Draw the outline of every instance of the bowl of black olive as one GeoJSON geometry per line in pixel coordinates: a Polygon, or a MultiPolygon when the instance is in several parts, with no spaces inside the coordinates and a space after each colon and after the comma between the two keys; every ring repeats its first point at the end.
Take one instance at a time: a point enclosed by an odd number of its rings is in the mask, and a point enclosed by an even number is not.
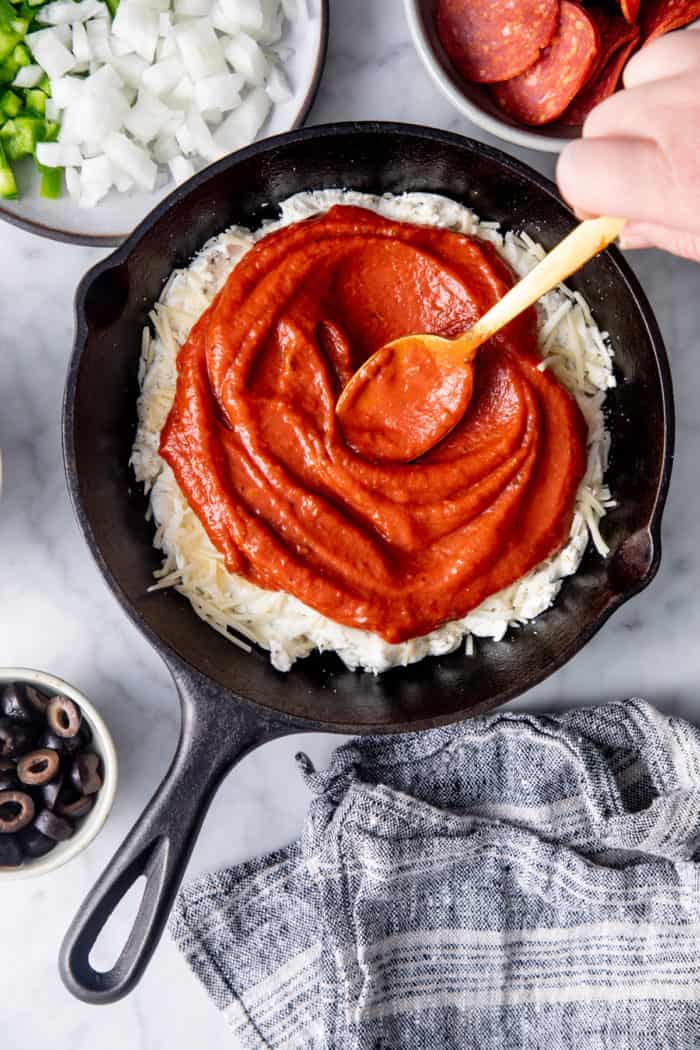
{"type": "Polygon", "coordinates": [[[94,838],[103,825],[112,806],[116,788],[118,766],[115,748],[109,729],[91,702],[72,685],[50,674],[23,668],[0,668],[0,879],[30,877],[54,870],[81,852],[94,838]]]}

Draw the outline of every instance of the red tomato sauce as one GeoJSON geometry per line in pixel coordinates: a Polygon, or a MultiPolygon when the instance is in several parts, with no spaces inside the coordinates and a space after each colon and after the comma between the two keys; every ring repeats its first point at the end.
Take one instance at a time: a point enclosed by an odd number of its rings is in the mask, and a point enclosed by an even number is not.
{"type": "Polygon", "coordinates": [[[335,414],[336,398],[359,365],[385,342],[416,331],[455,336],[482,315],[513,284],[513,275],[489,243],[441,229],[394,222],[360,208],[336,206],[323,216],[291,225],[260,240],[242,259],[179,353],[176,397],[161,436],[160,451],[229,570],[266,589],[287,592],[338,623],[374,632],[389,642],[402,642],[463,616],[489,596],[525,574],[566,543],[586,458],[586,425],[574,400],[550,373],[539,371],[535,313],[524,314],[478,351],[471,400],[464,418],[439,445],[413,463],[376,463],[355,453],[345,442],[335,414]]]}

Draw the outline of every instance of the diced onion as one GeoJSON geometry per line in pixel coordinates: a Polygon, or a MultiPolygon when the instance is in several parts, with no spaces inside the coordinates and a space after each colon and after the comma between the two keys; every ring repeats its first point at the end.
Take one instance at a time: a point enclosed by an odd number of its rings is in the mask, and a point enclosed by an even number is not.
{"type": "Polygon", "coordinates": [[[66,186],[70,197],[75,201],[79,201],[80,197],[80,172],[75,168],[67,168],[65,171],[65,176],[66,186]]]}
{"type": "Polygon", "coordinates": [[[282,104],[288,101],[292,97],[292,93],[284,74],[277,66],[272,66],[266,82],[266,91],[271,101],[275,104],[282,104]]]}
{"type": "Polygon", "coordinates": [[[36,86],[42,78],[44,72],[41,66],[37,64],[31,64],[20,68],[13,81],[13,86],[30,89],[36,86]]]}
{"type": "Polygon", "coordinates": [[[30,34],[26,37],[26,41],[36,61],[45,71],[52,80],[59,78],[73,69],[76,63],[75,58],[65,45],[61,42],[60,35],[56,29],[45,29],[30,34]]]}
{"type": "Polygon", "coordinates": [[[149,142],[168,126],[172,119],[172,111],[160,101],[160,99],[146,88],[142,87],[139,91],[138,98],[125,120],[124,125],[127,131],[136,139],[144,143],[149,142]]]}
{"type": "Polygon", "coordinates": [[[171,159],[179,154],[180,150],[179,144],[173,133],[162,132],[156,139],[151,149],[154,159],[160,164],[167,164],[171,159]]]}
{"type": "Polygon", "coordinates": [[[268,115],[271,103],[267,94],[263,88],[257,88],[250,93],[238,108],[232,111],[222,123],[214,135],[215,140],[222,153],[230,152],[250,144],[254,139],[268,115]]]}
{"type": "Polygon", "coordinates": [[[194,98],[194,82],[186,75],[178,84],[172,92],[172,99],[175,104],[187,104],[194,98]]]}
{"type": "Polygon", "coordinates": [[[129,192],[135,185],[133,178],[124,172],[116,170],[114,176],[114,185],[118,192],[123,193],[129,192]]]}
{"type": "Polygon", "coordinates": [[[77,22],[73,25],[72,34],[72,50],[77,63],[89,62],[92,58],[92,54],[85,26],[82,22],[77,22]]]}
{"type": "Polygon", "coordinates": [[[109,27],[104,19],[91,19],[85,25],[86,32],[91,52],[91,59],[104,63],[110,62],[113,56],[110,40],[109,27]]]}
{"type": "Polygon", "coordinates": [[[39,8],[36,17],[39,22],[51,25],[72,24],[78,22],[83,22],[101,13],[103,6],[99,0],[63,0],[56,0],[39,8]]]}
{"type": "Polygon", "coordinates": [[[183,78],[184,70],[181,61],[175,57],[157,62],[143,70],[141,77],[142,84],[156,95],[163,95],[173,90],[183,78]]]}
{"type": "Polygon", "coordinates": [[[158,38],[159,16],[157,11],[141,5],[134,0],[121,0],[112,24],[112,32],[126,43],[130,45],[133,50],[149,62],[153,61],[158,38]]]}
{"type": "Polygon", "coordinates": [[[239,106],[241,99],[239,92],[243,85],[242,78],[236,74],[220,74],[220,75],[202,79],[194,85],[194,100],[201,113],[212,111],[227,111],[239,106]]]}
{"type": "Polygon", "coordinates": [[[93,207],[109,192],[114,180],[114,170],[109,158],[103,154],[89,159],[83,162],[80,175],[80,191],[81,195],[80,202],[84,207],[93,207]]]}
{"type": "Polygon", "coordinates": [[[258,86],[264,83],[268,70],[268,63],[264,53],[258,43],[246,33],[242,32],[236,36],[229,39],[225,45],[224,51],[226,59],[235,71],[242,75],[248,83],[258,86]]]}
{"type": "Polygon", "coordinates": [[[174,13],[179,16],[196,17],[205,17],[209,15],[211,10],[211,0],[174,0],[174,13]]]}
{"type": "Polygon", "coordinates": [[[283,22],[308,12],[305,0],[122,0],[112,20],[104,0],[51,0],[37,11],[37,20],[47,26],[26,37],[35,61],[17,72],[14,86],[33,89],[47,73],[51,81],[51,96],[46,101],[46,118],[61,124],[57,142],[39,143],[36,160],[48,168],[65,168],[68,193],[84,207],[94,206],[112,189],[125,194],[134,188],[151,191],[168,177],[178,183],[190,178],[198,167],[253,141],[274,104],[284,104],[293,95],[281,65],[293,54],[279,43],[283,22]]]}
{"type": "Polygon", "coordinates": [[[194,174],[194,166],[190,160],[181,155],[176,155],[168,160],[168,166],[174,181],[178,185],[184,182],[194,174]]]}
{"type": "Polygon", "coordinates": [[[36,148],[36,158],[39,163],[50,168],[56,167],[79,166],[83,160],[81,153],[77,146],[58,143],[40,142],[36,148]]]}
{"type": "Polygon", "coordinates": [[[52,97],[58,106],[62,109],[75,102],[80,98],[84,89],[85,80],[73,76],[66,76],[58,79],[54,79],[51,84],[52,92],[52,97]]]}
{"type": "Polygon", "coordinates": [[[175,26],[173,32],[184,64],[190,77],[194,80],[219,74],[226,72],[226,64],[221,45],[209,21],[205,19],[194,19],[175,26]]]}
{"type": "Polygon", "coordinates": [[[154,67],[149,66],[145,59],[139,55],[134,53],[130,53],[119,57],[115,57],[112,61],[111,67],[118,73],[124,83],[132,88],[137,89],[141,83],[145,82],[144,79],[147,72],[154,67]]]}
{"type": "Polygon", "coordinates": [[[139,187],[146,190],[152,190],[155,185],[158,169],[146,150],[134,143],[121,133],[113,132],[104,141],[104,152],[115,165],[130,176],[139,187]]]}

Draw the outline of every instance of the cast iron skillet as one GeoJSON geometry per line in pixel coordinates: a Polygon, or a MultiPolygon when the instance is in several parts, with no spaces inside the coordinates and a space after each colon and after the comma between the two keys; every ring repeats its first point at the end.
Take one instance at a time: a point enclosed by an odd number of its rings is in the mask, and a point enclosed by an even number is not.
{"type": "Polygon", "coordinates": [[[147,591],[159,559],[152,546],[152,526],[145,521],[145,498],[131,478],[128,465],[134,430],[141,329],[171,270],[184,265],[208,238],[235,223],[254,227],[276,213],[276,203],[302,189],[340,186],[370,192],[432,191],[450,196],[509,227],[524,230],[549,248],[575,224],[550,182],[503,153],[456,135],[407,125],[363,123],[310,128],[260,142],[208,168],[160,204],[125,243],[84,277],[77,294],[77,333],[65,391],[63,431],[66,475],[76,513],[96,562],[123,608],[164,658],[174,677],[182,708],[181,737],[173,763],[155,795],[74,920],[62,948],[60,964],[65,985],[77,996],[94,1004],[115,1001],[135,986],[158,942],[211,797],[226,772],[248,752],[276,736],[315,730],[363,734],[428,729],[484,712],[531,688],[571,658],[624,601],[647,585],[658,568],[660,522],[672,461],[673,413],[671,379],[662,339],[644,294],[618,251],[606,251],[571,281],[588,300],[601,327],[610,331],[620,384],[609,395],[609,419],[613,440],[609,482],[620,505],[605,522],[612,553],[606,562],[589,551],[577,576],[567,581],[553,610],[501,643],[479,643],[477,658],[466,658],[463,651],[379,676],[348,672],[333,655],[302,660],[287,675],[274,671],[265,652],[242,653],[198,619],[185,599],[175,593],[147,591]],[[135,923],[120,958],[110,972],[96,972],[88,955],[104,923],[135,879],[145,872],[147,883],[135,923]]]}

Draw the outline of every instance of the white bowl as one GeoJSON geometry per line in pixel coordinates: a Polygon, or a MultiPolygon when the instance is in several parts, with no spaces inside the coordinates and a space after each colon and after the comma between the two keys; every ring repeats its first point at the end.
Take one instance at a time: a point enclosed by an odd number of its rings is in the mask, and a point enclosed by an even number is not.
{"type": "Polygon", "coordinates": [[[555,123],[538,128],[527,128],[508,117],[498,106],[485,86],[467,81],[458,72],[445,53],[437,34],[435,14],[438,0],[404,0],[405,12],[415,47],[432,79],[448,100],[467,118],[486,131],[504,140],[526,148],[556,153],[562,150],[567,143],[580,136],[580,129],[555,123]]]}
{"type": "MultiPolygon", "coordinates": [[[[46,200],[39,196],[39,178],[29,158],[20,170],[24,191],[18,201],[0,200],[0,217],[31,232],[60,241],[106,247],[119,245],[152,209],[176,187],[170,180],[152,192],[110,193],[94,208],[82,208],[64,192],[59,200],[46,200]]],[[[286,103],[274,105],[258,137],[265,137],[292,130],[303,123],[315,97],[325,62],[329,25],[328,0],[307,0],[309,20],[300,18],[287,23],[281,43],[294,52],[284,66],[293,94],[286,103]]]]}
{"type": "Polygon", "coordinates": [[[0,881],[16,881],[45,874],[62,866],[84,850],[92,841],[105,823],[114,801],[118,776],[118,759],[111,734],[100,714],[84,694],[63,680],[50,674],[25,668],[0,668],[0,688],[11,682],[21,682],[35,686],[43,692],[63,695],[73,700],[80,708],[93,734],[90,748],[100,755],[103,767],[103,784],[96,797],[95,805],[77,826],[74,835],[64,842],[59,842],[48,854],[36,859],[27,859],[19,868],[0,868],[0,881]]]}

